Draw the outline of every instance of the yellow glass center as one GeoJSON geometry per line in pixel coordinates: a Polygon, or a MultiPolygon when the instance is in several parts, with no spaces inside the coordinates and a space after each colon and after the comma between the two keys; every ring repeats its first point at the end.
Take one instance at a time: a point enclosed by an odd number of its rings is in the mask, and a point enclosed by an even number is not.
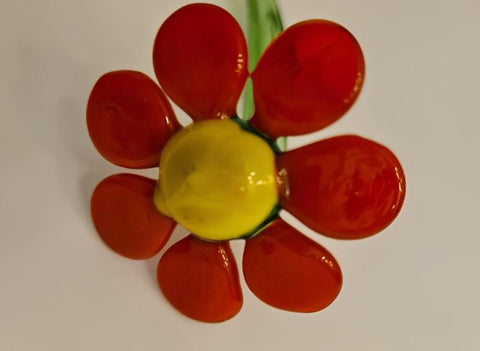
{"type": "Polygon", "coordinates": [[[216,241],[234,239],[250,233],[258,227],[268,216],[278,201],[278,195],[275,178],[275,167],[274,154],[270,146],[261,138],[240,128],[238,124],[230,120],[210,120],[194,123],[177,132],[168,142],[161,154],[159,177],[154,197],[155,204],[159,211],[175,220],[196,235],[207,240],[216,241]]]}

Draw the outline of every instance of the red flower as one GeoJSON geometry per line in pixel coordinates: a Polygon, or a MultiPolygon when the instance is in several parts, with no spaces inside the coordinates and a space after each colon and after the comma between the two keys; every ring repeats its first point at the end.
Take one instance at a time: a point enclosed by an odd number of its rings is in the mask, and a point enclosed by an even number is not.
{"type": "MultiPolygon", "coordinates": [[[[388,149],[374,142],[357,136],[348,135],[331,138],[276,155],[280,206],[316,232],[338,239],[356,239],[373,235],[387,226],[399,213],[405,194],[405,179],[399,162],[388,149]]],[[[346,112],[358,96],[364,77],[364,62],[360,47],[352,35],[340,25],[324,20],[312,20],[299,23],[282,32],[266,50],[251,75],[256,110],[249,123],[261,134],[271,139],[313,132],[333,123],[346,112]]],[[[219,7],[205,4],[194,4],[183,7],[170,16],[158,31],[153,52],[153,61],[158,81],[170,98],[196,121],[235,117],[238,98],[249,75],[247,69],[247,46],[240,27],[231,15],[219,7]]],[[[127,168],[145,168],[158,166],[162,149],[172,135],[181,128],[163,91],[149,78],[140,72],[116,71],[102,75],[92,90],[87,109],[87,122],[90,135],[98,151],[110,162],[127,168]]],[[[341,271],[333,256],[325,249],[277,217],[253,237],[247,238],[242,265],[247,285],[256,296],[274,307],[297,312],[319,311],[329,305],[339,293],[342,281],[341,271]]],[[[236,264],[227,241],[211,242],[190,235],[169,248],[158,263],[158,280],[162,291],[171,304],[187,316],[203,321],[218,322],[232,317],[241,309],[242,297],[236,264]]],[[[132,174],[117,174],[102,180],[92,195],[91,210],[96,229],[107,245],[120,254],[135,259],[145,259],[153,256],[165,245],[175,225],[174,221],[158,212],[152,199],[157,181],[132,174]]]]}

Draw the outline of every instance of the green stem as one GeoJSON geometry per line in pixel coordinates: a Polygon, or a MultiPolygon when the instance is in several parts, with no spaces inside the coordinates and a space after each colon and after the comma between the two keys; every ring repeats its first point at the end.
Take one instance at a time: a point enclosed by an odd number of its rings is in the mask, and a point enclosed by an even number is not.
{"type": "Polygon", "coordinates": [[[248,34],[249,58],[249,67],[250,71],[253,71],[261,55],[265,49],[270,43],[283,29],[283,23],[275,0],[246,0],[247,4],[248,17],[249,21],[248,34]]]}
{"type": "MultiPolygon", "coordinates": [[[[283,29],[283,23],[277,5],[276,0],[246,0],[247,8],[247,27],[247,38],[249,53],[249,69],[251,73],[256,66],[260,57],[266,48],[270,43],[283,29]]],[[[243,119],[247,120],[253,115],[254,111],[253,91],[251,79],[247,80],[245,92],[243,119]]],[[[280,138],[275,141],[281,151],[286,150],[286,138],[280,138]]]]}

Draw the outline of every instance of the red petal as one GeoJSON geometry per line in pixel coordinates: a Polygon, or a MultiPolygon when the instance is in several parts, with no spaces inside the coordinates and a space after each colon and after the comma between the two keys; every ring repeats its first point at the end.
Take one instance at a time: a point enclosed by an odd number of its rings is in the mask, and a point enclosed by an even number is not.
{"type": "Polygon", "coordinates": [[[323,20],[313,20],[299,23],[287,29],[269,46],[252,74],[256,112],[251,122],[254,127],[273,138],[286,135],[296,135],[308,133],[321,129],[337,120],[347,111],[357,98],[364,79],[364,61],[360,46],[352,35],[343,27],[335,23],[323,20]]]}
{"type": "Polygon", "coordinates": [[[238,272],[234,257],[227,242],[220,242],[216,243],[204,241],[191,235],[178,242],[167,250],[159,262],[157,273],[158,281],[162,292],[172,305],[188,317],[205,322],[220,322],[231,318],[238,313],[242,305],[242,294],[239,282],[238,272]]]}
{"type": "Polygon", "coordinates": [[[250,289],[259,299],[272,306],[282,309],[297,312],[314,312],[325,308],[335,299],[340,291],[342,283],[341,271],[334,257],[325,249],[299,232],[279,218],[256,236],[247,240],[243,258],[243,270],[246,281],[250,289]]]}
{"type": "Polygon", "coordinates": [[[393,153],[388,149],[372,141],[356,136],[349,135],[323,140],[280,155],[277,160],[278,173],[284,177],[281,205],[306,225],[318,232],[338,239],[353,239],[367,237],[380,231],[390,224],[400,211],[405,195],[405,179],[401,165],[393,153]]]}
{"type": "Polygon", "coordinates": [[[153,202],[153,194],[156,181],[141,176],[130,174],[118,174],[106,178],[99,183],[93,193],[91,200],[91,213],[94,224],[100,236],[106,244],[116,252],[124,256],[134,259],[146,259],[152,257],[164,246],[175,226],[174,222],[157,211],[153,202]]]}
{"type": "Polygon", "coordinates": [[[153,61],[156,75],[162,87],[174,102],[196,120],[200,120],[234,116],[236,112],[236,105],[248,75],[247,52],[246,41],[239,25],[231,15],[220,7],[208,4],[192,4],[181,8],[171,15],[160,28],[156,38],[153,53],[153,61]]]}
{"type": "Polygon", "coordinates": [[[103,75],[96,83],[90,95],[87,108],[87,123],[90,136],[95,146],[101,155],[111,162],[117,165],[130,168],[145,168],[158,166],[161,150],[171,135],[180,127],[169,103],[162,91],[150,78],[140,72],[130,71],[115,71],[103,75]]]}

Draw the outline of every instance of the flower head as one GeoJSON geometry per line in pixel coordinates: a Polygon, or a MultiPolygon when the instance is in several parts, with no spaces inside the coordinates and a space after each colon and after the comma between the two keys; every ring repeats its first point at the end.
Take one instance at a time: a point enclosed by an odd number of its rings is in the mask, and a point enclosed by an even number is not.
{"type": "Polygon", "coordinates": [[[285,209],[314,231],[337,239],[358,239],[378,233],[394,219],[400,210],[405,194],[405,179],[399,162],[390,150],[372,141],[353,135],[338,136],[285,152],[275,149],[273,141],[278,137],[314,132],[334,122],[348,110],[359,94],[364,78],[364,59],[358,42],[346,29],[335,23],[323,20],[304,21],[286,29],[267,48],[254,71],[249,76],[247,46],[240,27],[230,14],[215,5],[192,4],[178,10],[162,24],[155,40],[153,59],[156,76],[162,88],[144,74],[132,71],[114,71],[101,77],[92,89],[87,108],[87,122],[90,135],[98,151],[111,163],[130,168],[160,167],[158,181],[132,174],[115,174],[101,181],[92,195],[91,210],[95,226],[102,239],[115,251],[127,257],[141,259],[152,257],[164,246],[177,222],[193,233],[171,246],[160,259],[157,272],[160,288],[171,304],[187,316],[202,321],[217,322],[232,318],[241,309],[242,297],[237,267],[227,240],[246,238],[242,267],[248,287],[258,298],[275,307],[295,312],[311,312],[323,309],[335,299],[341,289],[342,275],[335,258],[324,248],[298,231],[278,216],[278,208],[285,209]],[[236,105],[248,76],[252,78],[255,113],[247,124],[236,119],[236,105]],[[184,128],[180,126],[163,91],[194,120],[194,124],[184,128]]]}

